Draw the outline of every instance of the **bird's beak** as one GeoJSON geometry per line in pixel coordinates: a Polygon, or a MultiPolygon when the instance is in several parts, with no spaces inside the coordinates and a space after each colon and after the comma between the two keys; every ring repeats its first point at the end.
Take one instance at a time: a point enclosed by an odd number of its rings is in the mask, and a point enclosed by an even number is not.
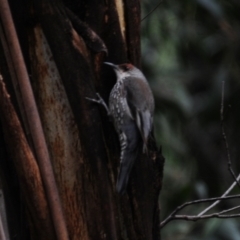
{"type": "Polygon", "coordinates": [[[118,69],[117,65],[114,64],[109,62],[104,62],[104,64],[108,65],[114,68],[114,69],[118,69]]]}

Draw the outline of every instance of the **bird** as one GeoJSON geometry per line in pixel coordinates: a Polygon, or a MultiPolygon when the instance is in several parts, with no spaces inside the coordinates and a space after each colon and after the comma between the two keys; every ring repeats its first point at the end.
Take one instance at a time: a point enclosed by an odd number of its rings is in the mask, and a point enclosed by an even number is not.
{"type": "Polygon", "coordinates": [[[98,99],[86,98],[91,101],[103,105],[109,115],[113,120],[115,129],[118,134],[121,148],[120,159],[120,164],[116,187],[117,192],[122,195],[126,192],[130,175],[134,164],[140,149],[142,148],[143,153],[147,153],[147,145],[150,133],[152,131],[154,107],[154,98],[146,78],[140,69],[130,63],[125,63],[117,65],[109,62],[104,62],[104,64],[111,66],[116,73],[117,81],[110,93],[108,105],[107,105],[98,92],[97,95],[98,99]]]}

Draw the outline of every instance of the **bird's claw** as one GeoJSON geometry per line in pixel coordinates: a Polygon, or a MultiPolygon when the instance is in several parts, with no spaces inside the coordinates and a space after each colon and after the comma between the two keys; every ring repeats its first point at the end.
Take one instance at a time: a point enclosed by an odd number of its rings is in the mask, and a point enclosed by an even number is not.
{"type": "Polygon", "coordinates": [[[96,99],[91,98],[87,97],[84,98],[90,101],[95,102],[101,104],[99,103],[103,100],[102,99],[98,93],[96,93],[96,94],[99,99],[98,100],[96,99]]]}
{"type": "Polygon", "coordinates": [[[96,93],[96,94],[98,98],[99,99],[94,99],[86,97],[85,98],[90,101],[97,103],[103,106],[106,110],[108,115],[109,115],[109,111],[108,107],[103,99],[99,93],[96,93]]]}

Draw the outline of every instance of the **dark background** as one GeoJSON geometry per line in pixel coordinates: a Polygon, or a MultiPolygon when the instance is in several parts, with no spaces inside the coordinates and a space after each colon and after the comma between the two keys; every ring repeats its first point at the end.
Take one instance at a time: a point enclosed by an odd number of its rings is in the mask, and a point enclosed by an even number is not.
{"type": "MultiPolygon", "coordinates": [[[[233,179],[228,170],[226,150],[222,135],[220,115],[222,86],[224,80],[224,125],[231,156],[233,170],[238,175],[240,167],[239,161],[240,117],[240,72],[239,63],[240,51],[239,47],[240,31],[240,2],[236,0],[225,1],[203,0],[169,0],[162,2],[158,8],[142,22],[142,68],[150,83],[154,93],[156,102],[155,119],[155,133],[158,143],[162,145],[163,153],[166,159],[164,174],[164,181],[160,199],[163,219],[179,205],[187,201],[204,198],[221,196],[232,183],[233,179]]],[[[196,223],[183,221],[174,221],[168,224],[162,231],[163,240],[198,239],[211,240],[220,239],[229,240],[240,239],[240,219],[211,219],[200,221],[196,223]]],[[[148,14],[159,2],[158,0],[144,1],[142,3],[142,18],[148,14]]],[[[209,204],[193,205],[182,212],[188,214],[197,214],[209,204]]],[[[228,201],[218,205],[210,212],[215,212],[238,205],[237,201],[228,201]]],[[[232,193],[236,194],[240,191],[235,187],[232,193]]]]}

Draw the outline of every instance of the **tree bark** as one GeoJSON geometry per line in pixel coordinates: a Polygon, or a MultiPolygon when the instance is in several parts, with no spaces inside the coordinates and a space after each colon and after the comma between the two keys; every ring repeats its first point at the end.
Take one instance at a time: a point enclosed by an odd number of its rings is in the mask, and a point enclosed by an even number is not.
{"type": "MultiPolygon", "coordinates": [[[[139,154],[131,175],[127,192],[124,196],[118,195],[115,188],[120,156],[118,138],[111,122],[102,108],[86,100],[86,97],[95,98],[95,93],[99,92],[106,101],[116,80],[113,72],[103,66],[103,61],[118,63],[131,62],[140,68],[140,2],[135,0],[117,1],[80,1],[36,0],[20,7],[19,2],[11,1],[11,7],[22,49],[28,69],[44,132],[45,139],[54,171],[68,233],[70,239],[112,239],[160,239],[159,220],[160,212],[158,202],[162,179],[163,165],[164,160],[152,134],[149,143],[149,155],[139,154]]],[[[15,140],[11,136],[13,128],[6,124],[4,111],[16,111],[16,120],[19,124],[16,133],[27,139],[24,146],[19,145],[19,150],[24,149],[32,154],[32,158],[36,157],[29,134],[21,103],[12,84],[12,76],[8,73],[14,68],[9,60],[6,66],[7,50],[3,45],[4,53],[0,57],[4,67],[1,71],[12,101],[8,103],[10,107],[7,110],[0,97],[0,106],[1,126],[4,130],[4,142],[8,149],[7,159],[18,159],[18,154],[9,155],[14,149],[15,140]]],[[[37,239],[38,229],[45,228],[36,221],[31,220],[40,217],[38,210],[32,207],[31,193],[29,183],[38,179],[41,186],[43,176],[38,172],[35,177],[24,174],[24,183],[18,171],[23,167],[24,161],[19,160],[20,167],[15,167],[17,171],[21,189],[24,195],[23,201],[27,209],[25,216],[30,224],[31,239],[37,239]]],[[[37,187],[34,191],[39,193],[46,203],[45,208],[47,216],[50,216],[49,203],[44,189],[39,192],[37,187]]],[[[52,223],[49,219],[48,227],[50,233],[55,235],[52,223]]],[[[38,169],[38,163],[34,160],[35,168],[38,169]]],[[[54,239],[49,235],[47,239],[54,239]]]]}

